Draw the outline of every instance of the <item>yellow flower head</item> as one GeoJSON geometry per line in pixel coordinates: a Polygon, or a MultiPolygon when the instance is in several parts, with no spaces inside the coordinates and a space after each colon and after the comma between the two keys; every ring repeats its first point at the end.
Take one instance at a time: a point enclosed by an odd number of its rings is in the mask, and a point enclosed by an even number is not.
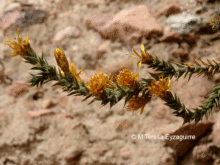
{"type": "Polygon", "coordinates": [[[117,75],[115,75],[116,81],[117,79],[117,83],[122,85],[126,87],[133,88],[133,89],[136,88],[136,80],[138,79],[139,75],[139,73],[135,74],[134,75],[131,71],[130,72],[128,68],[125,68],[119,71],[121,72],[117,75]]]}
{"type": "Polygon", "coordinates": [[[33,52],[33,50],[31,46],[30,47],[30,42],[29,38],[26,38],[24,39],[18,35],[18,33],[17,28],[15,31],[17,36],[16,39],[17,40],[13,40],[10,36],[6,35],[6,36],[10,38],[12,40],[5,41],[5,45],[8,45],[13,49],[15,50],[12,52],[12,55],[13,57],[19,55],[23,57],[23,58],[28,56],[28,52],[33,52]]]}
{"type": "Polygon", "coordinates": [[[167,92],[171,90],[171,82],[169,77],[167,77],[164,79],[163,80],[163,76],[162,74],[162,79],[160,76],[159,81],[154,80],[152,81],[150,86],[146,87],[147,88],[149,89],[152,96],[156,96],[164,98],[166,98],[166,96],[167,92]]]}
{"type": "Polygon", "coordinates": [[[219,28],[220,20],[220,15],[219,15],[215,18],[210,20],[210,22],[209,22],[212,27],[212,29],[218,29],[219,28]]]}
{"type": "Polygon", "coordinates": [[[69,73],[69,64],[66,57],[64,51],[63,53],[62,49],[58,48],[56,50],[55,48],[54,55],[55,57],[58,65],[62,70],[64,73],[69,73]]]}
{"type": "Polygon", "coordinates": [[[82,74],[82,70],[84,68],[81,68],[81,69],[77,74],[75,67],[71,61],[69,60],[71,65],[69,66],[69,70],[77,80],[77,81],[81,83],[82,81],[82,80],[79,75],[82,74]]]}
{"type": "Polygon", "coordinates": [[[140,48],[141,54],[141,56],[138,52],[137,54],[137,51],[133,49],[133,51],[136,55],[137,56],[129,55],[134,58],[138,58],[140,60],[132,62],[130,63],[134,63],[137,62],[137,70],[139,70],[141,66],[142,63],[145,63],[152,60],[153,58],[146,50],[143,44],[142,44],[140,48]]]}
{"type": "Polygon", "coordinates": [[[140,114],[142,114],[145,106],[150,100],[152,98],[148,97],[149,98],[143,98],[139,96],[135,99],[134,95],[130,100],[128,100],[126,107],[125,107],[127,111],[134,111],[132,112],[136,111],[141,108],[140,114]]]}
{"type": "Polygon", "coordinates": [[[96,95],[96,96],[101,97],[103,92],[105,88],[110,88],[114,89],[116,88],[114,84],[113,84],[111,80],[112,78],[111,74],[107,75],[103,73],[99,70],[95,73],[94,77],[91,76],[88,84],[85,84],[86,87],[89,88],[90,93],[96,95]]]}

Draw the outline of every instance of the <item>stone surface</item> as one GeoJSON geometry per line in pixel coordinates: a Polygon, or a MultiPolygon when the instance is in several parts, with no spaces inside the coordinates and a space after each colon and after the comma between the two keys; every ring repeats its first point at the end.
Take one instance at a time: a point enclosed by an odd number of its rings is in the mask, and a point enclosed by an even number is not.
{"type": "Polygon", "coordinates": [[[160,165],[177,165],[174,158],[170,155],[166,155],[162,157],[161,156],[160,162],[161,160],[160,164],[161,163],[160,165]]]}
{"type": "Polygon", "coordinates": [[[126,68],[132,69],[133,67],[129,62],[125,61],[123,61],[113,64],[111,64],[104,66],[100,69],[103,73],[108,73],[108,74],[110,73],[115,74],[119,73],[119,69],[126,68]]]}
{"type": "Polygon", "coordinates": [[[55,104],[56,105],[52,100],[53,99],[46,99],[48,100],[44,100],[42,107],[44,109],[52,108],[55,104]]]}
{"type": "Polygon", "coordinates": [[[207,145],[198,145],[200,146],[195,146],[192,152],[193,156],[195,162],[206,162],[213,157],[211,156],[212,154],[209,146],[207,145]]]}
{"type": "Polygon", "coordinates": [[[54,111],[53,110],[45,109],[38,109],[40,110],[35,110],[27,112],[28,115],[32,118],[38,118],[43,116],[52,115],[54,114],[54,111]]]}
{"type": "Polygon", "coordinates": [[[5,75],[4,71],[2,67],[0,67],[0,85],[3,83],[5,83],[5,75]]]}
{"type": "Polygon", "coordinates": [[[99,46],[97,49],[96,54],[96,58],[98,59],[103,58],[101,57],[105,54],[110,43],[110,41],[106,41],[104,42],[100,45],[99,46]]]}
{"type": "Polygon", "coordinates": [[[69,26],[60,31],[56,33],[52,40],[53,45],[54,44],[60,42],[65,39],[68,38],[76,38],[80,37],[81,33],[79,29],[75,26],[69,26]]]}
{"type": "Polygon", "coordinates": [[[25,27],[30,26],[34,24],[41,23],[43,23],[46,18],[46,13],[44,10],[32,8],[27,8],[25,9],[13,10],[9,10],[4,13],[4,14],[0,19],[0,28],[4,30],[7,30],[10,26],[11,28],[20,27],[25,27]]]}
{"type": "Polygon", "coordinates": [[[151,37],[152,34],[157,34],[155,35],[161,36],[163,33],[162,27],[160,25],[157,21],[151,14],[148,7],[144,5],[142,5],[130,9],[124,10],[120,12],[112,19],[111,18],[103,22],[104,21],[99,21],[99,23],[103,26],[95,26],[97,27],[97,31],[101,33],[104,38],[113,40],[118,39],[120,40],[127,45],[134,45],[138,43],[142,37],[151,37]]]}
{"type": "Polygon", "coordinates": [[[178,157],[181,156],[183,156],[190,147],[194,144],[196,139],[197,139],[205,133],[206,133],[206,131],[212,128],[213,124],[212,122],[209,122],[205,123],[199,123],[195,125],[196,124],[187,124],[181,127],[173,133],[169,134],[169,136],[176,135],[180,136],[181,135],[185,136],[186,135],[193,135],[195,136],[195,140],[191,139],[184,139],[181,141],[177,139],[173,140],[166,140],[165,142],[167,146],[169,146],[175,150],[178,157]]]}
{"type": "Polygon", "coordinates": [[[220,114],[219,113],[215,115],[215,118],[216,122],[213,127],[213,132],[212,133],[213,139],[213,143],[218,147],[220,147],[220,124],[219,120],[220,114]]]}
{"type": "Polygon", "coordinates": [[[9,96],[18,97],[27,92],[28,92],[31,87],[32,86],[28,83],[24,81],[20,80],[17,80],[8,87],[7,93],[9,96]]]}
{"type": "Polygon", "coordinates": [[[130,149],[122,148],[120,151],[120,156],[124,159],[129,159],[131,157],[132,153],[130,149]]]}
{"type": "Polygon", "coordinates": [[[171,30],[171,28],[170,27],[166,27],[164,30],[164,34],[160,39],[161,42],[181,42],[183,38],[177,31],[171,30]]]}
{"type": "Polygon", "coordinates": [[[86,23],[88,29],[93,29],[99,32],[100,32],[100,31],[106,23],[113,19],[114,18],[113,13],[102,13],[104,14],[94,15],[87,18],[86,23]]]}
{"type": "Polygon", "coordinates": [[[183,12],[182,11],[179,5],[174,3],[175,4],[170,4],[166,6],[158,11],[157,15],[160,16],[164,15],[168,17],[168,16],[176,14],[183,12]]]}
{"type": "Polygon", "coordinates": [[[169,17],[166,22],[176,31],[181,34],[190,34],[188,33],[193,32],[198,31],[202,22],[202,19],[198,16],[192,14],[186,13],[185,12],[180,14],[174,15],[169,17]]]}
{"type": "Polygon", "coordinates": [[[121,131],[132,127],[133,126],[133,122],[130,121],[126,119],[122,119],[124,120],[119,120],[115,122],[115,130],[117,131],[121,131]]]}
{"type": "Polygon", "coordinates": [[[0,28],[4,30],[7,30],[11,25],[15,24],[15,23],[18,19],[22,17],[22,16],[21,12],[20,12],[16,10],[12,10],[8,12],[3,15],[0,19],[0,28]]]}
{"type": "Polygon", "coordinates": [[[182,61],[186,61],[188,58],[189,53],[188,50],[181,48],[179,48],[175,50],[172,52],[172,55],[176,57],[180,57],[182,61]]]}

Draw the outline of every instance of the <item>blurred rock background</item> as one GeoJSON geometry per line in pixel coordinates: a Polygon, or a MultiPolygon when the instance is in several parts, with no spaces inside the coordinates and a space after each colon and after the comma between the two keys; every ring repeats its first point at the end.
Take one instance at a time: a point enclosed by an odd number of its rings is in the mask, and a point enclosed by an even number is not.
{"type": "MultiPolygon", "coordinates": [[[[72,96],[67,96],[60,87],[50,87],[56,82],[50,82],[40,87],[31,88],[27,82],[31,77],[29,73],[37,74],[37,71],[28,71],[32,66],[28,64],[19,56],[11,58],[11,49],[3,43],[8,39],[5,34],[15,38],[15,27],[18,28],[19,35],[29,37],[33,48],[39,56],[43,51],[46,60],[57,67],[53,52],[58,47],[63,49],[68,59],[72,61],[78,70],[83,67],[82,79],[87,82],[90,76],[99,69],[105,73],[117,73],[120,68],[127,67],[136,72],[136,66],[128,63],[133,60],[124,54],[132,54],[132,48],[139,50],[141,44],[144,44],[148,52],[170,62],[193,62],[192,58],[211,59],[219,60],[220,32],[212,30],[209,22],[219,11],[219,0],[153,0],[21,0],[0,0],[0,104],[0,164],[5,165],[161,165],[220,165],[220,115],[218,106],[211,114],[208,120],[204,119],[195,126],[194,122],[182,126],[183,119],[171,115],[172,110],[164,105],[164,102],[157,98],[153,98],[151,102],[147,104],[142,115],[137,112],[133,116],[123,108],[123,100],[110,109],[108,105],[100,108],[100,102],[95,102],[91,105],[87,105],[91,100],[81,102],[82,97],[72,96]],[[195,140],[170,140],[131,139],[132,134],[165,135],[195,135],[195,140]]],[[[172,81],[172,92],[178,95],[187,108],[194,108],[202,104],[219,80],[219,74],[212,77],[202,77],[192,76],[191,81],[182,78],[177,82],[172,81]]],[[[140,77],[150,78],[148,72],[153,71],[143,65],[139,73],[140,77]]]]}

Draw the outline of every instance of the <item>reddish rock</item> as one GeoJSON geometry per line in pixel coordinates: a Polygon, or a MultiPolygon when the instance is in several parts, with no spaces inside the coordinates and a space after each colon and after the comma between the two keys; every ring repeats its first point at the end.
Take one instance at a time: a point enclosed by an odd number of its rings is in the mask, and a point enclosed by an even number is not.
{"type": "Polygon", "coordinates": [[[162,156],[160,160],[160,162],[161,164],[159,165],[176,165],[175,160],[171,155],[167,155],[169,156],[162,156]]]}
{"type": "Polygon", "coordinates": [[[94,0],[90,0],[87,2],[87,6],[90,8],[97,8],[99,5],[99,3],[97,2],[92,1],[94,0]]]}
{"type": "Polygon", "coordinates": [[[13,10],[13,11],[5,13],[1,18],[0,21],[0,28],[4,30],[7,30],[11,25],[15,23],[18,18],[22,17],[22,15],[19,11],[15,10],[13,10]]]}
{"type": "Polygon", "coordinates": [[[122,119],[124,120],[120,120],[116,121],[115,126],[116,131],[120,131],[124,130],[128,128],[131,128],[133,126],[133,122],[130,121],[126,119],[122,119]]]}
{"type": "Polygon", "coordinates": [[[120,156],[124,159],[129,159],[131,157],[132,153],[130,150],[131,149],[127,149],[123,148],[120,150],[120,156]]]}
{"type": "Polygon", "coordinates": [[[107,22],[104,26],[100,27],[98,27],[98,31],[102,34],[104,38],[109,38],[113,40],[118,39],[119,39],[127,45],[133,45],[138,43],[141,39],[141,37],[149,37],[153,34],[159,35],[160,37],[163,33],[163,29],[162,28],[156,19],[152,16],[148,7],[144,5],[142,5],[131,9],[125,10],[122,11],[115,16],[112,20],[107,22]]]}
{"type": "Polygon", "coordinates": [[[186,35],[183,35],[183,40],[190,44],[194,44],[196,41],[196,37],[195,33],[190,33],[186,35]]]}
{"type": "Polygon", "coordinates": [[[53,110],[43,109],[38,109],[40,110],[36,110],[27,112],[28,116],[32,118],[38,118],[43,116],[52,115],[54,114],[54,111],[53,110]]]}
{"type": "Polygon", "coordinates": [[[171,30],[171,29],[169,26],[164,29],[164,33],[163,37],[160,38],[160,41],[163,42],[181,42],[183,38],[182,37],[179,33],[173,30],[171,30]]]}
{"type": "Polygon", "coordinates": [[[100,141],[94,144],[93,145],[93,146],[97,152],[98,152],[100,156],[104,155],[108,150],[108,146],[106,142],[102,141],[100,141]]]}
{"type": "Polygon", "coordinates": [[[169,16],[175,14],[181,13],[182,11],[179,5],[174,3],[175,4],[171,4],[166,6],[158,11],[157,15],[160,16],[164,15],[168,17],[169,16]]]}
{"type": "Polygon", "coordinates": [[[207,162],[210,158],[211,160],[212,156],[210,148],[208,145],[201,145],[194,147],[192,154],[193,154],[193,158],[195,162],[207,162]]]}
{"type": "Polygon", "coordinates": [[[209,1],[207,0],[195,0],[197,4],[198,4],[202,5],[203,3],[209,1]]]}
{"type": "Polygon", "coordinates": [[[46,99],[48,100],[44,100],[42,107],[43,109],[47,109],[52,107],[56,104],[50,99],[46,99]]]}
{"type": "Polygon", "coordinates": [[[213,141],[214,145],[217,145],[215,146],[220,147],[220,124],[219,117],[220,119],[220,114],[219,113],[215,115],[216,121],[216,122],[213,127],[213,133],[212,131],[213,141]]]}
{"type": "Polygon", "coordinates": [[[67,108],[69,103],[69,96],[62,94],[59,99],[59,100],[58,104],[63,108],[67,108]]]}
{"type": "Polygon", "coordinates": [[[76,27],[74,26],[69,26],[64,29],[55,34],[54,38],[53,36],[52,43],[54,44],[63,40],[67,38],[78,38],[81,34],[80,30],[76,27]]]}
{"type": "Polygon", "coordinates": [[[5,80],[5,74],[3,69],[1,67],[0,69],[0,86],[2,83],[6,83],[5,80]]]}
{"type": "Polygon", "coordinates": [[[77,121],[73,121],[75,122],[71,125],[72,129],[74,129],[80,126],[81,126],[83,125],[79,122],[77,121]]]}
{"type": "Polygon", "coordinates": [[[8,87],[7,94],[10,96],[17,97],[27,92],[28,92],[31,87],[30,83],[28,83],[22,80],[17,80],[8,87]]]}
{"type": "Polygon", "coordinates": [[[57,116],[60,118],[68,118],[73,119],[75,117],[70,113],[65,112],[60,114],[57,116]]]}
{"type": "Polygon", "coordinates": [[[195,143],[196,139],[197,139],[205,133],[206,133],[206,131],[212,128],[213,124],[212,122],[209,122],[205,123],[191,124],[187,124],[181,127],[177,130],[171,134],[168,135],[170,136],[174,136],[172,135],[179,136],[186,136],[191,135],[195,136],[195,141],[193,138],[189,139],[182,139],[182,141],[179,139],[172,140],[168,139],[165,140],[166,146],[169,146],[175,150],[176,152],[177,157],[182,156],[183,156],[190,147],[195,143]]]}
{"type": "Polygon", "coordinates": [[[189,54],[188,50],[186,50],[182,48],[179,48],[175,50],[172,52],[172,55],[176,57],[180,57],[182,60],[187,59],[188,59],[189,54]]]}
{"type": "Polygon", "coordinates": [[[0,112],[0,117],[3,118],[7,117],[10,113],[11,115],[11,112],[6,110],[1,109],[0,112]]]}
{"type": "Polygon", "coordinates": [[[102,58],[102,56],[106,53],[107,49],[108,45],[109,47],[110,41],[106,41],[100,45],[99,46],[97,49],[96,54],[96,58],[98,59],[102,58]]]}
{"type": "Polygon", "coordinates": [[[10,27],[14,28],[15,27],[25,27],[30,26],[37,23],[43,23],[46,18],[46,12],[43,10],[32,8],[19,8],[21,9],[14,10],[10,10],[6,11],[0,19],[0,28],[4,30],[6,30],[10,27]]]}
{"type": "Polygon", "coordinates": [[[98,15],[94,15],[88,18],[86,22],[87,28],[96,30],[96,31],[100,32],[100,31],[106,23],[113,19],[114,18],[112,13],[105,13],[98,15]]]}

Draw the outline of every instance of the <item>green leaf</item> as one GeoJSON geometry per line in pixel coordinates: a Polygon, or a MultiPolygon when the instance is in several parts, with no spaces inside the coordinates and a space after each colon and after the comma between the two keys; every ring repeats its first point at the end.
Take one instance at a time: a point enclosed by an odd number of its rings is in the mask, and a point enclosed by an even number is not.
{"type": "Polygon", "coordinates": [[[193,74],[193,72],[191,72],[189,76],[188,80],[188,82],[193,74]]]}
{"type": "Polygon", "coordinates": [[[149,74],[157,80],[159,79],[158,75],[156,74],[151,73],[149,74]]]}
{"type": "Polygon", "coordinates": [[[115,102],[114,98],[113,100],[110,100],[110,107],[111,109],[113,105],[114,106],[116,102],[115,102]]]}
{"type": "Polygon", "coordinates": [[[109,100],[107,99],[103,100],[102,99],[101,105],[106,106],[104,105],[108,104],[109,100]]]}
{"type": "Polygon", "coordinates": [[[68,96],[73,95],[77,93],[78,93],[78,91],[74,91],[70,93],[66,96],[68,96]]]}
{"type": "Polygon", "coordinates": [[[181,64],[178,63],[174,63],[180,68],[184,68],[185,66],[181,64]]]}
{"type": "Polygon", "coordinates": [[[81,102],[85,101],[86,100],[92,96],[92,94],[88,94],[81,102]]]}
{"type": "Polygon", "coordinates": [[[186,77],[189,71],[188,68],[185,73],[184,78],[186,77]]]}
{"type": "Polygon", "coordinates": [[[128,94],[125,99],[125,104],[123,105],[126,105],[127,101],[131,99],[133,95],[134,94],[128,94]]]}

